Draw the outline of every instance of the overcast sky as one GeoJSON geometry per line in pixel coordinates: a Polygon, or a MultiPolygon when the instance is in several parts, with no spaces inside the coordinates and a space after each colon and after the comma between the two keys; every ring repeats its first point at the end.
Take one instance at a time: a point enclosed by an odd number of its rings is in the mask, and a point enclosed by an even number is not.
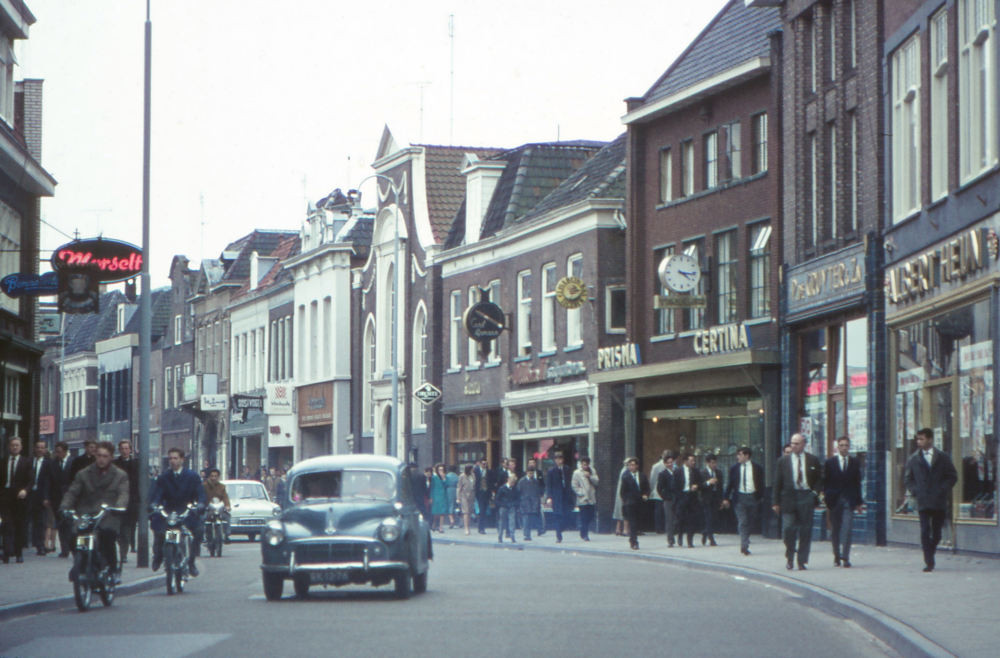
{"type": "MultiPolygon", "coordinates": [[[[726,2],[722,0],[623,0],[617,3],[507,0],[501,3],[427,0],[352,2],[338,0],[153,0],[152,187],[152,274],[154,286],[165,285],[172,256],[184,253],[196,266],[201,257],[216,258],[226,244],[256,228],[299,229],[307,206],[336,188],[349,189],[369,173],[383,127],[387,123],[399,142],[504,147],[557,138],[611,140],[623,131],[624,98],[643,94],[726,2]],[[448,18],[454,14],[454,111],[450,122],[451,49],[448,18]]],[[[99,235],[141,244],[142,121],[144,0],[25,0],[38,20],[18,48],[18,78],[44,78],[43,165],[57,180],[56,196],[42,202],[42,218],[66,234],[99,235]]],[[[41,248],[50,250],[68,240],[43,224],[41,248]]],[[[373,185],[365,184],[366,205],[373,203],[373,185]]]]}

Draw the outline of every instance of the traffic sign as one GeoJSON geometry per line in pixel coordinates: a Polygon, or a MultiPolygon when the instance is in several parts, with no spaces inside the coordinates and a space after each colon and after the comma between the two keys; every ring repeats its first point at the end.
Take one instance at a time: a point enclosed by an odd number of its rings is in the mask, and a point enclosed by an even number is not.
{"type": "Polygon", "coordinates": [[[415,398],[425,405],[429,405],[441,398],[442,394],[442,391],[430,383],[426,381],[423,385],[414,390],[413,395],[415,398]]]}

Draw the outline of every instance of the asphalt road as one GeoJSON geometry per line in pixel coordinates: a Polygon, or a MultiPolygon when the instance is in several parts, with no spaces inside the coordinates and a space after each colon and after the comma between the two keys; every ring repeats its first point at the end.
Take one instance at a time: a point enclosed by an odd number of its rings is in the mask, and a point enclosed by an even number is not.
{"type": "Polygon", "coordinates": [[[319,655],[432,657],[476,655],[555,656],[677,655],[694,656],[784,656],[883,658],[897,655],[849,620],[810,606],[789,592],[743,579],[691,570],[655,562],[561,553],[436,545],[428,592],[403,602],[393,599],[391,587],[315,590],[306,601],[295,599],[289,582],[282,602],[265,602],[259,574],[259,547],[242,542],[232,544],[223,559],[200,559],[201,576],[191,581],[183,594],[167,597],[165,588],[118,599],[112,608],[94,607],[85,614],[69,609],[0,623],[0,658],[106,658],[212,656],[315,656],[319,655]]]}

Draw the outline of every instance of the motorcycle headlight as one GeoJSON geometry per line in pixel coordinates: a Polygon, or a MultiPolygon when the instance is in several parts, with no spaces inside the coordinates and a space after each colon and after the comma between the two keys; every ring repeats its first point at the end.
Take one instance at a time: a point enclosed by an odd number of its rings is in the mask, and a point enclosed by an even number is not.
{"type": "Polygon", "coordinates": [[[78,520],[77,524],[77,528],[80,532],[86,530],[90,522],[90,518],[88,516],[84,516],[78,520]]]}
{"type": "Polygon", "coordinates": [[[175,512],[171,512],[167,519],[168,524],[173,526],[178,524],[179,520],[179,515],[175,512]]]}
{"type": "Polygon", "coordinates": [[[284,532],[283,527],[280,521],[271,521],[265,526],[264,540],[271,546],[277,546],[284,540],[284,532]]]}
{"type": "Polygon", "coordinates": [[[398,539],[400,533],[400,529],[398,520],[392,517],[387,517],[382,523],[379,528],[379,535],[382,540],[388,543],[390,543],[398,539]]]}

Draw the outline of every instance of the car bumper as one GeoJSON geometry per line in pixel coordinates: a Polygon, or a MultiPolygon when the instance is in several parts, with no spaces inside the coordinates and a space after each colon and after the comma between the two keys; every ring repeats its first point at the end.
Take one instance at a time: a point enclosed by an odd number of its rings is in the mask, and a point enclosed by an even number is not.
{"type": "Polygon", "coordinates": [[[346,537],[339,541],[311,540],[296,542],[289,546],[287,564],[263,563],[261,568],[264,572],[281,574],[290,578],[298,574],[309,574],[325,572],[348,572],[352,574],[351,580],[364,579],[366,575],[375,576],[387,572],[393,572],[411,567],[406,561],[395,559],[390,547],[378,541],[356,537],[346,537]],[[320,554],[326,548],[329,556],[340,555],[342,559],[317,559],[315,550],[320,548],[320,554]],[[301,551],[312,553],[312,558],[301,559],[296,555],[301,551]]]}

